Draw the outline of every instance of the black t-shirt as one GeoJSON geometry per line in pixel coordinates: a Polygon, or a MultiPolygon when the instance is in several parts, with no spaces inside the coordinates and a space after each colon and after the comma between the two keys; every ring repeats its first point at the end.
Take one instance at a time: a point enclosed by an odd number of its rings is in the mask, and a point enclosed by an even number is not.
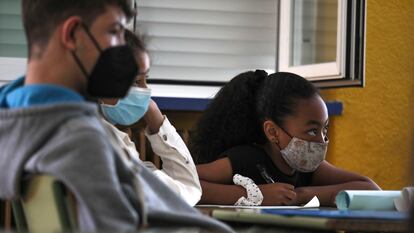
{"type": "Polygon", "coordinates": [[[306,173],[296,171],[291,175],[287,175],[283,173],[276,167],[271,159],[264,150],[264,149],[256,145],[243,145],[234,147],[224,152],[221,154],[229,158],[233,171],[233,175],[238,174],[252,179],[257,185],[262,184],[272,183],[272,179],[274,182],[287,183],[293,185],[294,187],[309,186],[314,172],[306,173]]]}

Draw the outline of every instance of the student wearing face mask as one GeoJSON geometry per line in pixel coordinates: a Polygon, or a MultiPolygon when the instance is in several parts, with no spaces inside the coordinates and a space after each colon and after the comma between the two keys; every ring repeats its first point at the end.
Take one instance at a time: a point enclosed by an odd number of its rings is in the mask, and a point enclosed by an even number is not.
{"type": "Polygon", "coordinates": [[[127,134],[117,129],[114,125],[131,125],[143,118],[147,126],[145,132],[154,152],[161,157],[163,166],[160,171],[150,162],[144,162],[147,167],[152,170],[155,175],[172,189],[184,200],[190,205],[194,206],[200,199],[201,195],[201,188],[195,166],[192,158],[185,144],[174,128],[168,120],[161,112],[157,105],[151,98],[151,91],[146,84],[146,80],[150,67],[149,57],[143,40],[132,32],[126,29],[125,34],[125,42],[133,49],[137,62],[140,71],[133,86],[131,87],[127,96],[122,99],[111,99],[105,98],[100,101],[101,110],[104,117],[106,126],[116,135],[120,146],[128,153],[130,159],[135,160],[139,160],[139,155],[134,144],[127,134]]]}
{"type": "Polygon", "coordinates": [[[248,205],[300,205],[308,202],[313,196],[317,196],[323,206],[335,206],[334,200],[337,193],[345,189],[379,189],[378,185],[368,178],[336,167],[325,160],[328,143],[328,114],[326,106],[318,91],[309,81],[295,74],[282,72],[268,75],[265,71],[257,70],[243,73],[234,78],[220,90],[200,120],[190,144],[191,151],[198,159],[197,171],[199,175],[203,193],[200,203],[248,205]]]}

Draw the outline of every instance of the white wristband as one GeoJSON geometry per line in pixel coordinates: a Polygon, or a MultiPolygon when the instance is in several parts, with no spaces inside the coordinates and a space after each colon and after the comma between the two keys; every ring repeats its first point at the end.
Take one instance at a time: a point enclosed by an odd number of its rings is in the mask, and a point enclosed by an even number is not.
{"type": "Polygon", "coordinates": [[[247,194],[247,198],[243,196],[233,205],[240,206],[256,206],[261,205],[261,204],[263,200],[263,196],[259,188],[250,178],[242,176],[236,173],[233,177],[233,181],[235,185],[240,185],[246,189],[247,194]]]}

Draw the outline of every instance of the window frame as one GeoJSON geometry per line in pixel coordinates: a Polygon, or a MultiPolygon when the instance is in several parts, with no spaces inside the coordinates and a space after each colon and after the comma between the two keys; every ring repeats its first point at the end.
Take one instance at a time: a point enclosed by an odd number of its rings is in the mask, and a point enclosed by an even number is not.
{"type": "Polygon", "coordinates": [[[279,14],[280,18],[279,48],[278,71],[285,71],[299,74],[310,80],[317,86],[321,88],[350,87],[364,87],[365,83],[364,79],[365,65],[365,52],[366,4],[365,0],[338,0],[338,18],[342,20],[338,20],[337,43],[337,57],[335,62],[305,65],[292,67],[288,65],[290,57],[291,31],[291,9],[293,1],[287,0],[280,0],[280,10],[279,14]]]}
{"type": "Polygon", "coordinates": [[[311,81],[332,79],[339,78],[343,69],[343,63],[344,45],[343,40],[344,34],[345,20],[342,14],[345,2],[344,0],[338,0],[337,13],[338,17],[336,47],[336,61],[316,64],[310,64],[295,66],[289,64],[292,56],[291,54],[293,41],[292,34],[292,26],[293,22],[292,12],[294,1],[290,0],[280,0],[280,10],[279,14],[280,20],[279,41],[279,50],[278,63],[279,71],[290,72],[295,73],[304,77],[311,81]]]}
{"type": "Polygon", "coordinates": [[[344,0],[346,3],[346,33],[344,63],[344,74],[341,79],[334,80],[318,81],[313,82],[319,87],[322,88],[351,87],[365,87],[365,59],[366,37],[366,0],[344,0]]]}

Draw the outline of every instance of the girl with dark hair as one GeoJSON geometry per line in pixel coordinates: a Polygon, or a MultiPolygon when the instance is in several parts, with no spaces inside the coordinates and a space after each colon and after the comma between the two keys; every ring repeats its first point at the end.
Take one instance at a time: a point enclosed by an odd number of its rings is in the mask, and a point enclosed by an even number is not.
{"type": "Polygon", "coordinates": [[[192,152],[199,162],[197,169],[203,191],[200,203],[248,205],[298,205],[308,202],[313,196],[317,196],[323,206],[335,206],[334,198],[341,189],[381,189],[369,178],[337,168],[324,160],[328,144],[328,114],[326,106],[318,91],[309,81],[295,74],[282,72],[267,75],[266,71],[258,70],[243,73],[234,78],[220,90],[205,112],[196,129],[191,145],[192,152]]]}

